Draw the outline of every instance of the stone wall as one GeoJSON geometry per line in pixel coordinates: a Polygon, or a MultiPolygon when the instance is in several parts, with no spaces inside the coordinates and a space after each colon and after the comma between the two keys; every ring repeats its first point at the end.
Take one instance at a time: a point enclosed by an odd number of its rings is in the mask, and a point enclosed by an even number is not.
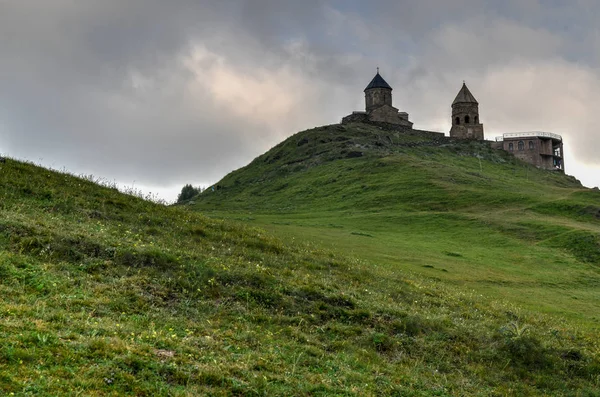
{"type": "Polygon", "coordinates": [[[366,111],[369,112],[377,108],[385,105],[392,106],[392,90],[387,88],[373,88],[365,91],[365,99],[366,111]]]}
{"type": "Polygon", "coordinates": [[[388,105],[384,105],[373,110],[369,114],[369,120],[377,122],[383,122],[387,123],[394,124],[404,125],[408,127],[411,127],[413,123],[402,117],[397,108],[388,105]]]}
{"type": "Polygon", "coordinates": [[[504,146],[502,141],[488,141],[490,142],[490,146],[492,149],[499,150],[504,150],[504,146]]]}
{"type": "Polygon", "coordinates": [[[365,112],[356,112],[342,118],[342,124],[346,124],[355,122],[362,123],[368,123],[369,121],[369,115],[365,112]]]}
{"type": "Polygon", "coordinates": [[[342,118],[342,124],[357,122],[376,124],[379,123],[383,126],[389,126],[393,125],[402,130],[412,129],[413,123],[408,120],[408,115],[405,113],[399,113],[397,109],[392,107],[384,106],[370,113],[362,112],[355,112],[342,118]]]}
{"type": "MultiPolygon", "coordinates": [[[[459,117],[461,125],[464,121],[464,117],[469,115],[470,123],[478,123],[478,121],[475,121],[479,114],[478,108],[478,104],[474,103],[460,103],[452,105],[452,115],[454,120],[457,117],[459,117]]],[[[453,124],[456,122],[453,120],[453,124]]]]}
{"type": "Polygon", "coordinates": [[[418,130],[407,126],[389,123],[368,120],[368,115],[361,113],[357,113],[346,116],[342,120],[342,124],[357,123],[372,125],[384,130],[395,131],[403,133],[407,135],[425,137],[423,138],[433,139],[437,141],[443,141],[447,143],[455,141],[448,137],[446,137],[444,133],[422,130],[418,130]]]}
{"type": "Polygon", "coordinates": [[[455,141],[450,138],[445,136],[445,134],[440,132],[436,132],[423,130],[410,129],[412,130],[407,132],[408,135],[413,135],[426,137],[430,138],[447,143],[453,142],[455,141]]]}
{"type": "Polygon", "coordinates": [[[480,140],[484,140],[483,124],[462,124],[460,125],[452,125],[450,132],[450,136],[457,139],[480,140]]]}

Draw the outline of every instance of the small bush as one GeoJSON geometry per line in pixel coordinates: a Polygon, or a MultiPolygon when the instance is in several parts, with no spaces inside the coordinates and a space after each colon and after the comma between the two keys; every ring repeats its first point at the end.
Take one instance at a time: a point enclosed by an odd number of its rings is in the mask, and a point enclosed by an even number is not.
{"type": "Polygon", "coordinates": [[[397,319],[391,322],[389,326],[392,333],[397,334],[403,334],[412,337],[418,336],[424,334],[429,334],[435,332],[446,332],[446,326],[441,322],[423,318],[418,315],[410,315],[402,314],[400,319],[397,319]]]}
{"type": "Polygon", "coordinates": [[[189,200],[200,193],[200,189],[195,188],[190,184],[186,184],[182,189],[179,195],[178,194],[177,202],[180,203],[189,200]]]}
{"type": "Polygon", "coordinates": [[[524,337],[506,338],[503,348],[508,354],[512,363],[522,365],[528,368],[534,368],[538,369],[547,367],[550,363],[547,351],[536,337],[530,336],[522,336],[524,337]]]}
{"type": "Polygon", "coordinates": [[[116,255],[116,262],[121,265],[133,267],[152,267],[162,269],[166,269],[174,267],[177,263],[177,259],[174,255],[167,253],[155,248],[151,248],[147,249],[134,251],[126,251],[116,255]]]}

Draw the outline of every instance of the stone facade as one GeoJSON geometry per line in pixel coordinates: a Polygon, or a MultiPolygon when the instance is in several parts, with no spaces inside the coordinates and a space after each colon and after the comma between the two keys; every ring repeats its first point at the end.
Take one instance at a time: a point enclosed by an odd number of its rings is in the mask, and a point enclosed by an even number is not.
{"type": "Polygon", "coordinates": [[[392,89],[382,88],[373,88],[365,90],[365,95],[366,111],[370,112],[378,108],[378,107],[386,105],[392,107],[392,89]]]}
{"type": "MultiPolygon", "coordinates": [[[[563,145],[562,138],[556,134],[540,132],[505,134],[494,142],[487,142],[493,148],[506,151],[518,158],[535,166],[543,169],[564,171],[563,145]]],[[[378,70],[376,75],[365,89],[365,111],[356,111],[342,119],[343,124],[356,122],[367,123],[409,134],[417,132],[413,128],[413,123],[409,121],[408,114],[400,111],[392,105],[392,88],[381,76],[378,70]]],[[[452,124],[449,137],[446,143],[462,140],[475,140],[484,141],[484,128],[480,120],[479,109],[479,104],[463,81],[463,85],[452,104],[452,124]]],[[[427,132],[438,142],[443,142],[443,133],[427,132]]]]}
{"type": "Polygon", "coordinates": [[[376,122],[392,124],[412,128],[413,123],[409,121],[407,112],[401,112],[392,105],[392,87],[380,76],[379,71],[364,90],[365,96],[365,112],[355,112],[343,118],[341,123],[346,123],[359,121],[366,122],[376,122]]]}
{"type": "Polygon", "coordinates": [[[457,139],[480,140],[484,140],[483,124],[479,124],[477,125],[453,125],[450,131],[450,136],[457,139]]]}
{"type": "Polygon", "coordinates": [[[539,168],[550,170],[564,171],[564,157],[562,137],[556,134],[545,132],[527,132],[525,133],[508,133],[497,139],[499,148],[513,154],[514,156],[539,168]]]}
{"type": "Polygon", "coordinates": [[[354,111],[353,113],[342,118],[342,124],[355,123],[368,123],[369,121],[369,116],[366,112],[360,111],[354,111]]]}
{"type": "Polygon", "coordinates": [[[461,139],[484,140],[483,124],[480,123],[479,114],[478,103],[467,87],[464,82],[462,87],[452,104],[452,126],[450,132],[450,136],[457,139],[461,139]]]}
{"type": "Polygon", "coordinates": [[[386,104],[372,110],[370,113],[370,121],[384,122],[392,124],[397,124],[409,126],[412,126],[412,123],[408,119],[408,114],[403,112],[399,112],[399,110],[391,105],[386,104]]]}

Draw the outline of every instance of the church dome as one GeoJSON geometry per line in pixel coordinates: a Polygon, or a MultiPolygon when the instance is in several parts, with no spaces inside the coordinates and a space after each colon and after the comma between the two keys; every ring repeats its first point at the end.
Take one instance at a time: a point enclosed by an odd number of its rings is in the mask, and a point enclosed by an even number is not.
{"type": "Polygon", "coordinates": [[[378,71],[377,73],[366,88],[365,87],[365,91],[370,89],[379,88],[383,88],[387,89],[392,90],[392,87],[385,81],[378,71]]]}

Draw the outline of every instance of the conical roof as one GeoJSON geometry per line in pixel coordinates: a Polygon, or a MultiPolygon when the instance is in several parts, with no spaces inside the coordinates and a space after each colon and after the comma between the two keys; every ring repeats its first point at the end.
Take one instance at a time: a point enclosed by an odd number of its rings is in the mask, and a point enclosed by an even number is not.
{"type": "Polygon", "coordinates": [[[384,88],[392,90],[392,88],[381,76],[378,71],[377,73],[366,88],[365,87],[365,91],[370,89],[377,88],[384,88]]]}
{"type": "Polygon", "coordinates": [[[463,85],[461,89],[452,104],[453,105],[460,103],[473,103],[478,104],[477,100],[474,97],[469,90],[466,85],[463,81],[463,85]]]}

